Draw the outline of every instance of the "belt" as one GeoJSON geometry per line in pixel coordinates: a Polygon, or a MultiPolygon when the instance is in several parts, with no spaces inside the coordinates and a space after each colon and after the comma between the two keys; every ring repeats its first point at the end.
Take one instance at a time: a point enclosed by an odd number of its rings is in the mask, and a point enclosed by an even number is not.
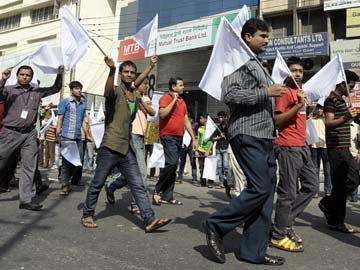
{"type": "Polygon", "coordinates": [[[15,131],[22,133],[30,133],[35,127],[35,126],[23,128],[19,128],[15,127],[4,126],[5,128],[15,131]]]}

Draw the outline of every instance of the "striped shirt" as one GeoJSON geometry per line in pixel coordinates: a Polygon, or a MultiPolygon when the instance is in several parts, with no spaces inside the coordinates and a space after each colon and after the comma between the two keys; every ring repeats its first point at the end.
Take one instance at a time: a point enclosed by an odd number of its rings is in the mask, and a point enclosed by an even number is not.
{"type": "MultiPolygon", "coordinates": [[[[347,148],[351,147],[351,142],[350,121],[344,124],[333,129],[326,128],[326,142],[327,148],[347,148]]],[[[335,119],[338,119],[343,117],[348,113],[348,109],[346,103],[342,97],[333,92],[331,92],[324,104],[324,112],[326,113],[331,112],[329,113],[334,113],[335,119]]]]}
{"type": "Polygon", "coordinates": [[[82,99],[77,103],[73,97],[71,97],[61,101],[58,107],[58,114],[63,116],[63,120],[61,134],[62,137],[69,139],[77,140],[82,138],[81,135],[81,129],[83,120],[86,115],[85,103],[82,99]]]}
{"type": "Polygon", "coordinates": [[[248,62],[233,73],[226,77],[224,79],[223,85],[225,90],[224,101],[230,108],[231,116],[228,125],[228,130],[229,140],[240,134],[261,138],[272,139],[274,131],[274,125],[272,117],[272,108],[273,98],[269,98],[267,89],[271,82],[266,76],[265,73],[253,57],[248,62]]]}

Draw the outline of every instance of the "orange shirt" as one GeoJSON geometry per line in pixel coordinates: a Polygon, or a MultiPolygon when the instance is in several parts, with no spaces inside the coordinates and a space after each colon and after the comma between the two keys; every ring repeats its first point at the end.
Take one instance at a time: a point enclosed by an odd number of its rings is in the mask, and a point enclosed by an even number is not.
{"type": "MultiPolygon", "coordinates": [[[[160,118],[159,124],[160,136],[165,135],[183,136],[184,132],[184,118],[187,113],[187,109],[185,101],[180,97],[179,97],[176,102],[172,110],[166,118],[162,119],[160,118]]],[[[168,106],[171,102],[173,98],[171,94],[167,93],[160,98],[159,103],[159,108],[164,108],[168,106]]]]}
{"type": "MultiPolygon", "coordinates": [[[[285,124],[279,127],[279,136],[275,139],[274,143],[278,145],[285,146],[306,146],[306,112],[305,105],[302,109],[298,110],[296,114],[285,124]]],[[[289,111],[294,105],[298,103],[297,89],[292,89],[288,87],[286,93],[281,97],[277,97],[275,100],[275,113],[283,113],[289,111]]]]}

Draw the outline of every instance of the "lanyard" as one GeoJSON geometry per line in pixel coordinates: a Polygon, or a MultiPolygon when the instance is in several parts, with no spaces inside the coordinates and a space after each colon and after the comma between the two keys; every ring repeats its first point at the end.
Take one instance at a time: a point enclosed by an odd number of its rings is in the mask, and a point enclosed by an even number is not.
{"type": "Polygon", "coordinates": [[[31,93],[27,91],[23,91],[22,87],[21,90],[21,96],[22,98],[26,109],[28,109],[28,103],[31,97],[31,93]],[[30,93],[28,95],[27,101],[24,96],[26,93],[30,93]]]}

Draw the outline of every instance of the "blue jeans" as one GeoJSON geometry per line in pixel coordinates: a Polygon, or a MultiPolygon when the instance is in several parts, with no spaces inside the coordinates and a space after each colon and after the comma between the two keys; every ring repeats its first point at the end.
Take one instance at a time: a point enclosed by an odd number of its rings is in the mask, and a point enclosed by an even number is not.
{"type": "Polygon", "coordinates": [[[230,169],[229,164],[229,160],[228,156],[227,149],[216,149],[217,161],[217,168],[219,176],[219,180],[221,184],[223,184],[225,179],[229,176],[229,171],[230,169]]]}
{"type": "Polygon", "coordinates": [[[245,223],[242,237],[240,241],[240,250],[239,254],[240,258],[256,263],[262,263],[264,259],[268,245],[269,235],[271,223],[271,218],[276,179],[276,162],[274,153],[272,140],[258,138],[246,135],[236,135],[230,142],[234,154],[247,179],[247,187],[222,210],[211,215],[207,220],[210,227],[221,237],[222,237],[240,225],[245,223]]]}
{"type": "Polygon", "coordinates": [[[106,147],[101,147],[98,151],[97,165],[94,177],[92,180],[88,190],[83,210],[83,217],[94,216],[96,206],[100,192],[105,183],[107,177],[111,172],[113,168],[117,167],[120,171],[122,175],[126,178],[132,194],[140,210],[141,217],[142,217],[146,226],[147,225],[154,221],[155,216],[150,203],[140,172],[135,155],[131,147],[126,155],[121,154],[106,147]]]}
{"type": "Polygon", "coordinates": [[[94,161],[94,144],[89,142],[86,142],[86,144],[84,156],[84,162],[83,166],[85,170],[88,170],[93,171],[94,169],[93,165],[94,161]]]}
{"type": "Polygon", "coordinates": [[[166,201],[173,200],[173,195],[175,184],[176,176],[176,172],[178,164],[179,157],[179,153],[181,149],[182,137],[180,136],[165,135],[161,137],[161,142],[163,146],[165,158],[165,167],[160,170],[160,176],[158,181],[155,187],[155,193],[161,193],[161,199],[166,201]]]}
{"type": "MultiPolygon", "coordinates": [[[[145,152],[144,137],[136,134],[132,134],[133,149],[136,156],[136,158],[144,185],[146,190],[147,190],[148,186],[147,179],[147,173],[146,169],[147,169],[145,161],[145,152]]],[[[107,185],[110,191],[113,192],[118,189],[120,189],[125,186],[126,186],[128,182],[127,181],[125,177],[120,173],[116,174],[115,175],[112,179],[107,185]]],[[[138,208],[134,199],[133,199],[131,203],[131,207],[134,208],[138,208]]]]}
{"type": "Polygon", "coordinates": [[[325,194],[330,194],[332,188],[331,179],[330,162],[329,162],[326,148],[311,148],[311,154],[312,160],[316,169],[316,171],[319,178],[320,168],[320,162],[321,160],[323,165],[324,179],[324,190],[325,194]]]}
{"type": "Polygon", "coordinates": [[[194,150],[193,150],[191,145],[187,147],[186,146],[181,149],[180,152],[180,161],[178,173],[178,177],[179,179],[183,179],[183,174],[186,161],[186,156],[188,155],[190,159],[192,171],[192,177],[193,181],[196,181],[197,179],[197,171],[195,155],[194,150]]]}

